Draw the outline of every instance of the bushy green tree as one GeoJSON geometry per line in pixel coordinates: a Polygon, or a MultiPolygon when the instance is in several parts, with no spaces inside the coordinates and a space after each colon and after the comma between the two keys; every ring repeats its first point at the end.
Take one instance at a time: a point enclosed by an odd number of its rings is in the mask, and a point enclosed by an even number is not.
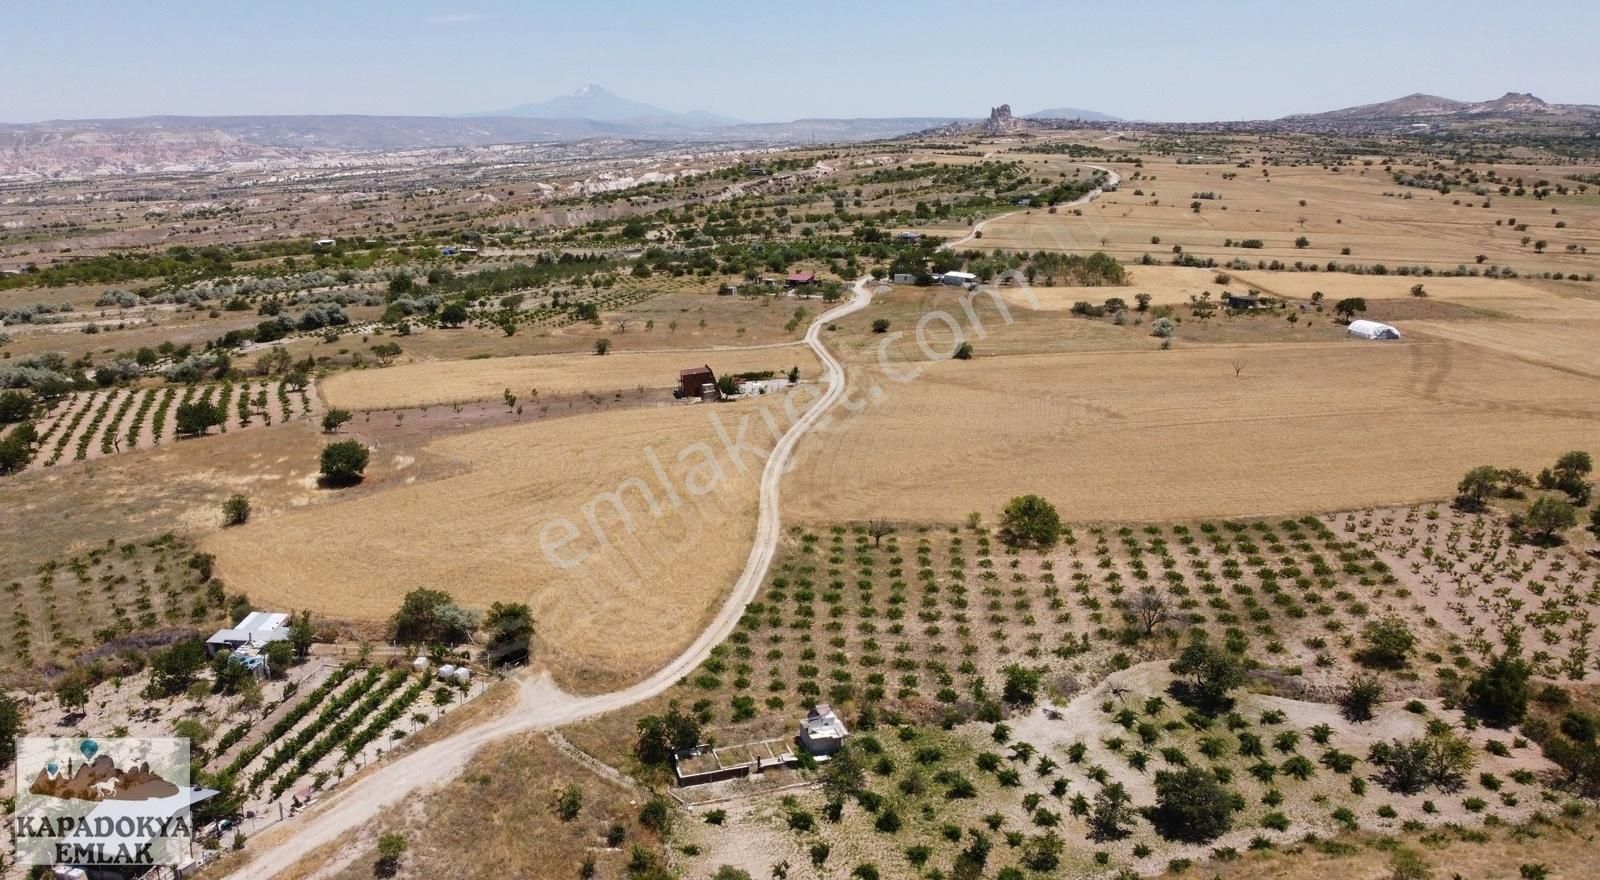
{"type": "Polygon", "coordinates": [[[1172,683],[1171,691],[1178,700],[1202,712],[1214,714],[1226,711],[1233,705],[1229,692],[1243,683],[1244,677],[1242,664],[1231,652],[1212,644],[1202,631],[1196,631],[1179,657],[1168,666],[1173,674],[1182,677],[1172,683]]]}
{"type": "Polygon", "coordinates": [[[1090,838],[1098,843],[1122,839],[1130,833],[1130,826],[1136,814],[1132,805],[1132,799],[1122,783],[1116,782],[1102,786],[1094,798],[1087,821],[1090,829],[1090,838]]]}
{"type": "Polygon", "coordinates": [[[1504,728],[1520,723],[1525,715],[1530,693],[1531,667],[1525,661],[1507,652],[1495,657],[1467,686],[1467,706],[1470,711],[1490,726],[1504,728]]]}
{"type": "Polygon", "coordinates": [[[486,651],[489,662],[493,665],[512,664],[526,661],[531,653],[531,642],[534,632],[534,624],[531,609],[527,604],[494,602],[485,617],[483,627],[486,632],[486,651]]]}
{"type": "Polygon", "coordinates": [[[475,614],[457,605],[448,593],[440,590],[420,588],[408,592],[390,622],[391,635],[394,641],[405,645],[436,644],[456,645],[468,640],[478,624],[475,614]]]}
{"type": "Polygon", "coordinates": [[[182,436],[203,436],[210,428],[223,424],[225,415],[216,403],[205,400],[198,400],[178,405],[176,410],[175,421],[177,433],[182,436]]]}
{"type": "Polygon", "coordinates": [[[684,712],[674,702],[664,715],[647,715],[637,721],[634,751],[637,758],[646,765],[663,766],[669,763],[676,752],[699,745],[701,732],[699,722],[692,714],[684,712]]]}
{"type": "Polygon", "coordinates": [[[1416,637],[1410,630],[1404,619],[1396,615],[1389,615],[1367,623],[1363,630],[1364,645],[1357,655],[1359,660],[1368,665],[1385,668],[1399,668],[1405,666],[1416,645],[1416,637]]]}
{"type": "Polygon", "coordinates": [[[361,480],[370,457],[368,448],[355,439],[331,443],[322,450],[320,462],[321,473],[326,483],[335,486],[346,486],[355,484],[361,480]]]}
{"type": "Polygon", "coordinates": [[[353,416],[349,410],[338,408],[330,408],[324,414],[321,420],[322,430],[326,433],[336,433],[340,427],[351,420],[353,416]]]}
{"type": "Polygon", "coordinates": [[[1237,796],[1221,785],[1214,773],[1195,767],[1178,770],[1157,772],[1155,779],[1157,803],[1150,816],[1156,829],[1164,838],[1192,843],[1207,843],[1230,830],[1233,814],[1239,805],[1237,796]]]}
{"type": "Polygon", "coordinates": [[[1032,705],[1041,686],[1043,673],[1040,669],[1026,667],[1019,664],[1012,664],[1003,669],[1005,681],[1003,696],[1005,702],[1015,705],[1032,705]]]}
{"type": "Polygon", "coordinates": [[[1062,532],[1062,525],[1058,512],[1051,503],[1036,495],[1025,495],[1012,498],[1002,513],[1000,538],[1011,546],[1049,548],[1056,544],[1062,532]]]}
{"type": "Polygon", "coordinates": [[[1554,542],[1561,532],[1573,527],[1577,524],[1577,514],[1572,504],[1566,500],[1552,495],[1544,495],[1535,500],[1523,518],[1523,526],[1537,541],[1554,542]]]}
{"type": "Polygon", "coordinates": [[[1472,510],[1482,509],[1487,500],[1495,493],[1499,484],[1501,475],[1499,470],[1493,466],[1483,465],[1469,470],[1458,485],[1457,505],[1463,509],[1472,510]]]}

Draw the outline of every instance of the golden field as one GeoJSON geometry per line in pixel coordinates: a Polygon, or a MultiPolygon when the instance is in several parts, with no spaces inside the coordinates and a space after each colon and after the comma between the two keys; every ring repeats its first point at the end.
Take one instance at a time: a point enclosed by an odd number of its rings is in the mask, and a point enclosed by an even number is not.
{"type": "Polygon", "coordinates": [[[463,604],[480,609],[495,601],[527,602],[538,622],[536,655],[568,688],[593,689],[633,681],[672,656],[696,635],[741,570],[755,531],[758,460],[745,453],[743,474],[726,451],[710,418],[720,418],[732,436],[741,418],[752,417],[750,444],[771,447],[771,435],[756,415],[764,406],[786,425],[783,404],[771,399],[724,406],[689,405],[613,412],[482,431],[433,442],[424,452],[462,462],[462,473],[257,521],[210,536],[203,545],[217,556],[219,575],[266,607],[309,608],[318,614],[369,619],[387,618],[407,591],[421,587],[444,589],[463,604]],[[636,530],[631,534],[606,501],[591,507],[607,543],[601,544],[583,506],[635,477],[648,487],[662,513],[654,517],[636,483],[622,495],[636,530]],[[647,451],[651,449],[678,493],[676,505],[657,477],[647,451]],[[717,480],[700,450],[715,456],[722,476],[714,491],[692,494],[717,480]],[[560,561],[588,557],[570,568],[553,562],[540,543],[548,537],[560,561]],[[552,524],[558,517],[569,520],[578,536],[565,543],[568,533],[552,524]]]}
{"type": "Polygon", "coordinates": [[[719,374],[763,370],[785,371],[799,365],[803,377],[816,376],[818,364],[810,348],[797,344],[758,348],[655,351],[632,353],[539,355],[413,363],[380,369],[349,371],[333,375],[320,386],[327,406],[358,410],[403,408],[497,399],[508,389],[524,400],[533,401],[537,395],[602,394],[638,388],[675,388],[679,369],[708,364],[719,374]]]}
{"type": "MultiPolygon", "coordinates": [[[[1242,168],[1233,164],[1179,165],[1174,158],[1146,158],[1142,168],[1128,163],[1103,162],[1123,177],[1119,189],[1082,208],[1082,215],[1033,209],[989,222],[975,247],[1026,250],[1105,251],[1127,262],[1148,253],[1160,260],[1170,259],[1173,246],[1223,262],[1236,257],[1250,261],[1271,260],[1429,266],[1440,270],[1473,265],[1481,253],[1487,265],[1511,266],[1524,276],[1537,272],[1595,272],[1600,261],[1600,201],[1589,199],[1562,201],[1561,214],[1553,216],[1550,203],[1530,197],[1489,195],[1490,208],[1469,192],[1444,193],[1397,185],[1381,165],[1326,168],[1316,165],[1262,167],[1258,160],[1242,168]],[[1263,249],[1224,248],[1225,239],[1262,239],[1263,249]],[[1523,236],[1550,242],[1543,255],[1520,243],[1523,236]],[[1191,209],[1195,193],[1215,192],[1220,198],[1200,200],[1200,212],[1191,209]],[[1564,253],[1568,243],[1589,248],[1588,255],[1564,253]],[[1305,249],[1294,246],[1301,235],[1311,242],[1305,249]],[[1529,226],[1520,233],[1508,221],[1529,226]]],[[[1560,180],[1575,169],[1506,166],[1496,169],[1504,176],[1560,180]]],[[[998,157],[1040,163],[1037,157],[1006,154],[998,157]]]]}
{"type": "Polygon", "coordinates": [[[883,388],[883,399],[800,444],[801,463],[784,496],[788,514],[804,521],[864,519],[951,520],[976,510],[991,516],[1013,495],[1038,492],[1053,501],[1067,520],[1162,520],[1214,516],[1273,515],[1448,497],[1463,471],[1481,463],[1536,469],[1600,433],[1600,409],[1591,380],[1453,342],[1368,343],[1341,341],[1206,347],[1006,357],[925,364],[922,377],[902,385],[883,377],[876,366],[854,368],[852,382],[883,388]]]}

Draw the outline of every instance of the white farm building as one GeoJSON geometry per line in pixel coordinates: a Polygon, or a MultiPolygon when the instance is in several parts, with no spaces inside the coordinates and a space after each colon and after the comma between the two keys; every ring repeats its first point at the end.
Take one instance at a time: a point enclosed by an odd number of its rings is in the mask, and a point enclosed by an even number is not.
{"type": "Polygon", "coordinates": [[[1393,326],[1374,321],[1364,319],[1352,321],[1348,327],[1349,335],[1360,338],[1371,340],[1398,340],[1402,338],[1400,332],[1393,326]]]}

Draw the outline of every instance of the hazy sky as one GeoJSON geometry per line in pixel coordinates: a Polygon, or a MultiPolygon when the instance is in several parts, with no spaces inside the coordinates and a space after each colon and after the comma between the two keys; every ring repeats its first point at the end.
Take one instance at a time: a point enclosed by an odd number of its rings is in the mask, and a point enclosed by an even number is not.
{"type": "Polygon", "coordinates": [[[812,116],[978,115],[1005,101],[1018,113],[1064,105],[1154,121],[1265,118],[1383,100],[1418,91],[1475,101],[1526,90],[1552,102],[1600,103],[1600,5],[1593,0],[1558,0],[1535,4],[1347,0],[1332,5],[1285,2],[1079,2],[1075,0],[792,0],[786,3],[649,0],[411,2],[407,0],[208,0],[5,0],[0,58],[0,121],[171,114],[367,113],[432,115],[490,110],[564,94],[588,82],[670,110],[704,109],[757,122],[812,116]]]}

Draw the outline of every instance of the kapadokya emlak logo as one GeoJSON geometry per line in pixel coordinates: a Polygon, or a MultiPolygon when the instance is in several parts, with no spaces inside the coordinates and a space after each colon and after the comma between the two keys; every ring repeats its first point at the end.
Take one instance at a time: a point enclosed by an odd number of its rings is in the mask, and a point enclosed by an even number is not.
{"type": "Polygon", "coordinates": [[[97,866],[184,865],[190,860],[193,836],[192,807],[217,792],[190,786],[189,740],[174,738],[117,738],[113,739],[28,737],[18,739],[17,798],[13,831],[20,861],[34,865],[97,866]]]}

